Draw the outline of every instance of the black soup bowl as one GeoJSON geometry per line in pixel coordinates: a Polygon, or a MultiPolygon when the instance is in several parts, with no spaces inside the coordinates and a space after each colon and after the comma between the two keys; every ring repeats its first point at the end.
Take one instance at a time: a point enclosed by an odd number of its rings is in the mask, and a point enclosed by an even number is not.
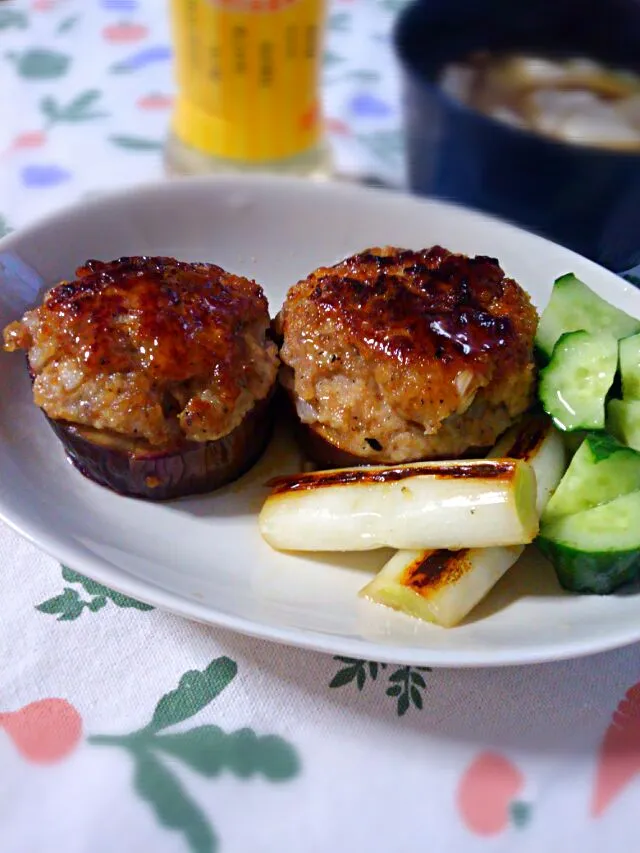
{"type": "Polygon", "coordinates": [[[485,116],[442,92],[438,82],[445,67],[478,51],[554,57],[573,56],[595,60],[607,66],[640,72],[640,2],[631,0],[417,0],[399,16],[394,35],[396,53],[402,66],[409,187],[415,193],[448,199],[499,216],[559,242],[619,273],[640,263],[640,154],[555,141],[485,116]]]}

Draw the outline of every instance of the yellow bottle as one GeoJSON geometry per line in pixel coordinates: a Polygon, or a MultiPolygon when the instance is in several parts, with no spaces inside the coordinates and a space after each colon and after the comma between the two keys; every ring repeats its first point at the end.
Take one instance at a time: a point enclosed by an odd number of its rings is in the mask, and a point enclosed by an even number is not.
{"type": "Polygon", "coordinates": [[[218,171],[268,171],[322,177],[330,174],[330,155],[324,139],[319,98],[319,79],[321,67],[325,8],[325,0],[171,0],[171,7],[178,94],[170,135],[165,150],[165,165],[171,174],[189,174],[218,171]]]}

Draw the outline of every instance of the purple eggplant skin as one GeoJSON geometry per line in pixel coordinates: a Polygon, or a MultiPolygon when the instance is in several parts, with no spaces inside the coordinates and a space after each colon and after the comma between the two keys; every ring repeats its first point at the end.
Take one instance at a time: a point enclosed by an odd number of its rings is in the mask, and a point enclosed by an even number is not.
{"type": "Polygon", "coordinates": [[[185,442],[176,448],[154,451],[125,451],[94,442],[81,434],[81,428],[71,423],[46,418],[60,440],[70,461],[85,477],[122,495],[154,501],[165,501],[213,491],[237,479],[256,463],[267,447],[273,431],[273,408],[271,395],[266,399],[258,401],[234,430],[218,440],[205,442],[185,442]]]}

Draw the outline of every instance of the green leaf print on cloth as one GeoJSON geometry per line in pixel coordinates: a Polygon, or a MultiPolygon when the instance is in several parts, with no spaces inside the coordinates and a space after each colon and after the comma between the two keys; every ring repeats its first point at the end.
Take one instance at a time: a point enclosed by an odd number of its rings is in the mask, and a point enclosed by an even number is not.
{"type": "Polygon", "coordinates": [[[169,828],[182,832],[190,850],[200,853],[209,853],[217,848],[217,839],[204,814],[188,796],[175,776],[163,766],[151,752],[135,752],[136,769],[135,774],[135,787],[140,796],[151,805],[159,822],[169,828]]]}
{"type": "Polygon", "coordinates": [[[162,149],[164,143],[162,141],[127,135],[112,135],[108,137],[110,142],[118,147],[134,151],[156,151],[162,149]]]}
{"type": "Polygon", "coordinates": [[[330,31],[343,33],[351,31],[352,21],[352,16],[347,12],[336,12],[338,13],[331,14],[326,25],[330,31]]]}
{"type": "Polygon", "coordinates": [[[393,14],[397,14],[404,9],[404,7],[408,5],[409,0],[378,0],[377,6],[384,10],[393,14]]]}
{"type": "Polygon", "coordinates": [[[359,691],[362,691],[368,676],[375,681],[378,675],[379,669],[386,669],[386,664],[379,664],[375,662],[365,661],[346,657],[336,656],[334,659],[342,663],[346,664],[334,677],[329,686],[333,688],[344,686],[349,683],[355,681],[359,691]]]}
{"type": "Polygon", "coordinates": [[[194,670],[184,674],[175,690],[164,695],[158,703],[148,728],[150,730],[157,731],[185,720],[196,714],[213,700],[233,679],[237,673],[237,665],[228,658],[221,658],[214,661],[202,672],[194,670]]]}
{"type": "Polygon", "coordinates": [[[191,853],[214,853],[218,848],[218,840],[207,816],[191,798],[181,783],[161,759],[162,755],[178,761],[191,771],[207,779],[217,777],[226,771],[243,780],[258,775],[272,782],[284,782],[294,778],[300,773],[300,762],[295,748],[282,738],[274,735],[257,735],[250,727],[229,733],[214,725],[204,725],[181,732],[165,734],[163,730],[172,725],[183,722],[203,710],[232,682],[237,673],[237,664],[227,656],[214,659],[203,671],[191,670],[181,677],[177,688],[164,695],[157,704],[150,721],[145,727],[126,735],[94,735],[88,738],[90,745],[123,747],[134,760],[134,787],[138,794],[150,805],[161,824],[181,833],[191,853]]]}
{"type": "Polygon", "coordinates": [[[63,593],[37,605],[36,609],[43,613],[52,614],[59,614],[58,621],[69,621],[74,620],[80,616],[85,606],[85,602],[81,600],[77,591],[69,587],[65,587],[63,593]]]}
{"type": "Polygon", "coordinates": [[[323,65],[325,69],[342,63],[345,61],[346,57],[335,52],[330,50],[326,50],[323,55],[323,65]]]}
{"type": "Polygon", "coordinates": [[[88,601],[81,598],[78,591],[66,586],[62,594],[47,600],[36,606],[37,611],[51,615],[58,614],[58,621],[71,621],[77,619],[85,609],[91,612],[96,612],[106,606],[110,602],[120,608],[131,608],[143,611],[153,610],[153,607],[110,589],[84,576],[65,566],[62,566],[62,578],[70,584],[80,584],[88,595],[93,597],[88,601]]]}
{"type": "Polygon", "coordinates": [[[378,159],[385,162],[397,160],[401,158],[404,151],[404,144],[402,132],[395,130],[378,130],[368,133],[362,133],[357,135],[357,140],[363,145],[378,159]]]}
{"type": "MultiPolygon", "coordinates": [[[[404,716],[412,705],[420,711],[423,707],[423,692],[428,685],[420,672],[431,672],[430,668],[422,667],[398,666],[391,671],[387,679],[389,685],[386,690],[386,695],[397,700],[396,709],[398,716],[404,716]]],[[[379,672],[387,669],[387,664],[361,660],[339,656],[333,658],[343,665],[334,676],[329,685],[330,688],[339,688],[355,682],[358,691],[362,691],[367,681],[377,681],[379,672]]]]}
{"type": "Polygon", "coordinates": [[[412,704],[420,711],[423,707],[422,692],[426,687],[426,682],[417,670],[423,668],[405,666],[399,668],[389,676],[390,685],[385,693],[389,696],[397,698],[397,714],[402,717],[409,709],[412,704]]]}
{"type": "Polygon", "coordinates": [[[510,803],[509,807],[509,811],[512,822],[517,829],[522,829],[528,825],[532,816],[532,809],[530,804],[522,801],[515,801],[510,803]]]}
{"type": "Polygon", "coordinates": [[[45,96],[40,103],[40,108],[46,117],[48,127],[61,122],[72,123],[87,121],[107,117],[108,113],[96,109],[96,102],[100,99],[102,92],[96,88],[82,92],[65,105],[60,104],[53,96],[45,96]]]}
{"type": "Polygon", "coordinates": [[[214,778],[227,770],[243,780],[257,775],[273,781],[287,780],[296,774],[298,763],[296,753],[283,739],[273,735],[259,736],[251,729],[246,728],[227,734],[217,726],[206,725],[185,732],[159,736],[154,741],[155,748],[178,759],[205,778],[214,778]]]}
{"type": "Polygon", "coordinates": [[[26,29],[28,26],[28,17],[25,12],[15,9],[8,8],[6,9],[0,9],[0,31],[6,29],[14,28],[19,29],[26,29]]]}
{"type": "Polygon", "coordinates": [[[80,15],[73,15],[62,20],[58,26],[56,30],[57,34],[64,34],[72,30],[80,19],[80,15]]]}
{"type": "Polygon", "coordinates": [[[20,54],[10,52],[4,55],[13,63],[19,75],[26,79],[51,79],[61,77],[67,72],[71,59],[68,55],[52,50],[37,48],[31,48],[20,54]]]}

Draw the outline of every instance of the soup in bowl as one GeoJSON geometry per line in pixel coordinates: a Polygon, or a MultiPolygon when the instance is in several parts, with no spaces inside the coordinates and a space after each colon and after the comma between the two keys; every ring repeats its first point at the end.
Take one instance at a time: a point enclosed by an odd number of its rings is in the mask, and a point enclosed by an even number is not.
{"type": "Polygon", "coordinates": [[[440,197],[481,209],[536,231],[619,272],[640,264],[640,5],[633,0],[559,0],[554,4],[541,0],[518,4],[502,0],[418,0],[402,13],[396,26],[395,43],[403,74],[409,188],[415,193],[440,197]]]}

